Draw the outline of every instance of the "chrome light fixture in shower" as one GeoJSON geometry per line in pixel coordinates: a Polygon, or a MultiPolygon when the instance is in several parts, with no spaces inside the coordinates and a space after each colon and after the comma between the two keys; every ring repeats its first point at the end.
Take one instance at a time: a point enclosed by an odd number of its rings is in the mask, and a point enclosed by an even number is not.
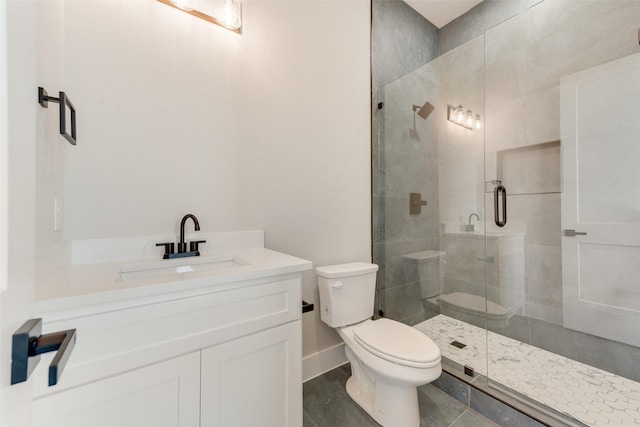
{"type": "Polygon", "coordinates": [[[479,114],[475,114],[475,118],[473,111],[470,109],[465,110],[461,104],[456,107],[449,105],[447,107],[447,120],[453,123],[463,127],[470,130],[477,129],[481,129],[481,118],[479,114]]]}

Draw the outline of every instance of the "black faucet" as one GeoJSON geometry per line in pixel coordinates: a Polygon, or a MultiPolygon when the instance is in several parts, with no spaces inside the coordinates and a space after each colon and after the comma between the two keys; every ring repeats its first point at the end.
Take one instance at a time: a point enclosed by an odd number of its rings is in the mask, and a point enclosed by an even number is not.
{"type": "Polygon", "coordinates": [[[187,252],[186,248],[185,237],[185,226],[187,219],[191,218],[194,221],[195,231],[200,231],[200,227],[199,222],[196,216],[192,214],[187,214],[182,218],[180,226],[180,240],[178,244],[178,253],[183,253],[187,252]]]}
{"type": "Polygon", "coordinates": [[[165,253],[163,257],[165,259],[185,257],[195,256],[199,256],[200,254],[198,247],[200,243],[205,243],[205,240],[194,241],[190,242],[189,252],[187,250],[187,246],[185,240],[185,226],[186,222],[189,218],[193,220],[195,228],[195,231],[199,231],[200,227],[199,222],[196,216],[192,214],[187,214],[182,218],[180,226],[180,240],[178,244],[178,250],[175,254],[173,251],[174,247],[174,243],[159,243],[155,246],[165,246],[165,253]]]}

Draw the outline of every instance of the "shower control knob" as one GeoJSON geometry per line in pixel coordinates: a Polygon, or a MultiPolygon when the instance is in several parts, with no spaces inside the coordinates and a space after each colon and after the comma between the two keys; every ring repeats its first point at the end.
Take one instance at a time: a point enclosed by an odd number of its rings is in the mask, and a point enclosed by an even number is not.
{"type": "Polygon", "coordinates": [[[341,281],[336,281],[332,283],[331,282],[331,287],[334,288],[341,288],[343,286],[343,282],[341,281]]]}

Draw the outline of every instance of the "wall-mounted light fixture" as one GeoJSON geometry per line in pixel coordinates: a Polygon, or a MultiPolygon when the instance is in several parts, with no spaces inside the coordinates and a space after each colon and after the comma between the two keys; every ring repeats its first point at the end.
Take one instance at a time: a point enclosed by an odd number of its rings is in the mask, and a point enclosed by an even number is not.
{"type": "Polygon", "coordinates": [[[448,105],[447,112],[447,120],[458,125],[470,130],[477,129],[481,129],[481,118],[479,114],[475,114],[469,109],[465,110],[465,109],[461,104],[456,107],[448,105]]]}
{"type": "Polygon", "coordinates": [[[157,0],[163,3],[181,10],[192,15],[240,34],[242,25],[241,3],[237,0],[157,0]]]}

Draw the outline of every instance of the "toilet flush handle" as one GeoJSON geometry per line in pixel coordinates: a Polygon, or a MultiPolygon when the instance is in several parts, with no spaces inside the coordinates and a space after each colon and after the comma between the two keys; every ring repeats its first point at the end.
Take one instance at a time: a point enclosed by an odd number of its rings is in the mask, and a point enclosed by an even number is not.
{"type": "Polygon", "coordinates": [[[341,288],[343,286],[343,282],[339,280],[338,281],[332,282],[331,285],[332,288],[341,288]]]}

